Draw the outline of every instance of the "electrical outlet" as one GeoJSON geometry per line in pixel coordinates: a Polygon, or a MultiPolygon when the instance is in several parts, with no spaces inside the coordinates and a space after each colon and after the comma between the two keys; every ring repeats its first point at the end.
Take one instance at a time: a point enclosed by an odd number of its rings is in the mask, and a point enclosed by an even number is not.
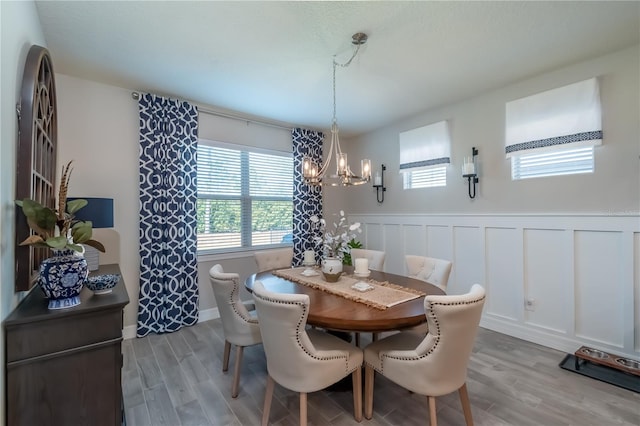
{"type": "Polygon", "coordinates": [[[536,304],[535,299],[531,298],[526,298],[525,301],[525,310],[530,311],[535,311],[535,306],[536,304]]]}

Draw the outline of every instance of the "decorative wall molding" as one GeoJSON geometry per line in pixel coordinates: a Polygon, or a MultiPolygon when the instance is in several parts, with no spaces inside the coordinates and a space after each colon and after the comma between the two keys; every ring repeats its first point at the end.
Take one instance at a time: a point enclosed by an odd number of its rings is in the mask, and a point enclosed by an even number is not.
{"type": "Polygon", "coordinates": [[[386,251],[385,271],[405,274],[404,254],[424,255],[452,260],[453,266],[447,292],[453,294],[465,293],[474,282],[484,285],[487,290],[487,301],[480,326],[566,352],[573,352],[583,344],[640,360],[640,214],[609,215],[608,214],[455,214],[451,215],[351,214],[349,220],[362,222],[363,233],[360,238],[366,248],[386,251]],[[524,306],[529,298],[532,302],[530,307],[524,306]]]}

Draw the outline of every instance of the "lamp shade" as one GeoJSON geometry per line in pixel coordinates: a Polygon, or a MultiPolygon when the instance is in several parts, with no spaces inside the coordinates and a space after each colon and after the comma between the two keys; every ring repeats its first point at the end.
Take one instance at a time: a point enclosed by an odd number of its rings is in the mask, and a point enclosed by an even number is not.
{"type": "Polygon", "coordinates": [[[70,197],[66,200],[69,201],[76,199],[85,199],[89,203],[84,207],[75,213],[75,218],[84,221],[92,221],[92,228],[112,228],[114,225],[114,216],[113,199],[109,198],[74,197],[70,197]]]}

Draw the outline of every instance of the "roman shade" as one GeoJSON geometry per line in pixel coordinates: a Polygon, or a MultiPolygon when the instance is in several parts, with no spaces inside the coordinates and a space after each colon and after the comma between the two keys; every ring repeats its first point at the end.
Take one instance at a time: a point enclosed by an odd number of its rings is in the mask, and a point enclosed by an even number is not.
{"type": "Polygon", "coordinates": [[[450,139],[447,122],[441,121],[433,124],[408,131],[400,133],[399,137],[400,155],[400,172],[403,173],[425,169],[432,166],[441,165],[445,165],[450,163],[450,139]]]}
{"type": "Polygon", "coordinates": [[[506,128],[505,149],[507,158],[516,155],[554,149],[561,145],[565,148],[574,148],[601,145],[602,139],[601,110],[598,79],[593,78],[565,86],[506,103],[506,128]]]}

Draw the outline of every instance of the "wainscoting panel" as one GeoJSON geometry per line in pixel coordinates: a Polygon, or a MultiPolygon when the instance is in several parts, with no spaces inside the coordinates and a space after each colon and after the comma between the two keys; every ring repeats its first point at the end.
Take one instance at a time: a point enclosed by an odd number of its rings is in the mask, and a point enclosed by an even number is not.
{"type": "Polygon", "coordinates": [[[621,270],[622,248],[621,244],[622,232],[575,231],[575,252],[576,278],[575,299],[576,337],[582,338],[617,348],[623,348],[624,318],[624,284],[621,278],[621,270]]]}
{"type": "MultiPolygon", "coordinates": [[[[422,225],[409,225],[402,226],[403,229],[404,245],[403,251],[407,254],[426,253],[427,241],[426,227],[422,225]]],[[[404,269],[406,271],[406,264],[404,269]]]]}
{"type": "Polygon", "coordinates": [[[572,215],[385,215],[351,214],[349,220],[362,222],[364,230],[361,239],[365,247],[387,251],[386,271],[405,275],[404,254],[412,254],[452,259],[453,267],[448,286],[448,294],[463,294],[476,282],[486,286],[488,297],[480,326],[567,352],[573,352],[583,344],[640,360],[640,216],[572,215]],[[526,307],[526,300],[531,298],[532,304],[526,307]]]}
{"type": "Polygon", "coordinates": [[[525,313],[524,320],[526,324],[547,329],[551,332],[566,334],[573,320],[568,315],[573,309],[567,309],[567,304],[573,306],[573,296],[572,255],[572,241],[570,232],[563,230],[524,229],[524,283],[525,313]],[[561,297],[546,297],[557,292],[561,297]],[[527,300],[531,301],[531,306],[527,306],[527,300]]]}
{"type": "Polygon", "coordinates": [[[391,269],[398,270],[402,268],[404,263],[404,241],[401,226],[396,224],[384,225],[384,236],[385,246],[391,248],[388,250],[383,247],[375,249],[378,250],[386,251],[385,262],[385,269],[389,268],[391,269]]]}
{"type": "Polygon", "coordinates": [[[485,306],[485,312],[507,320],[517,321],[522,314],[519,304],[513,301],[524,300],[519,296],[522,292],[522,259],[520,255],[522,246],[521,239],[521,232],[515,229],[487,227],[485,231],[486,237],[485,245],[486,273],[485,283],[490,283],[490,289],[485,306]]]}
{"type": "Polygon", "coordinates": [[[383,234],[382,232],[383,228],[379,223],[370,223],[366,224],[363,224],[364,229],[361,235],[361,242],[367,241],[365,248],[369,249],[378,250],[385,250],[385,244],[383,234]]]}
{"type": "Polygon", "coordinates": [[[453,266],[447,288],[447,294],[463,294],[469,291],[473,284],[477,283],[485,285],[484,238],[483,230],[479,227],[457,226],[453,228],[453,245],[455,248],[453,257],[446,256],[442,258],[452,260],[453,266]]]}
{"type": "Polygon", "coordinates": [[[431,257],[445,259],[451,259],[452,247],[451,226],[427,226],[427,252],[429,252],[431,257]]]}

